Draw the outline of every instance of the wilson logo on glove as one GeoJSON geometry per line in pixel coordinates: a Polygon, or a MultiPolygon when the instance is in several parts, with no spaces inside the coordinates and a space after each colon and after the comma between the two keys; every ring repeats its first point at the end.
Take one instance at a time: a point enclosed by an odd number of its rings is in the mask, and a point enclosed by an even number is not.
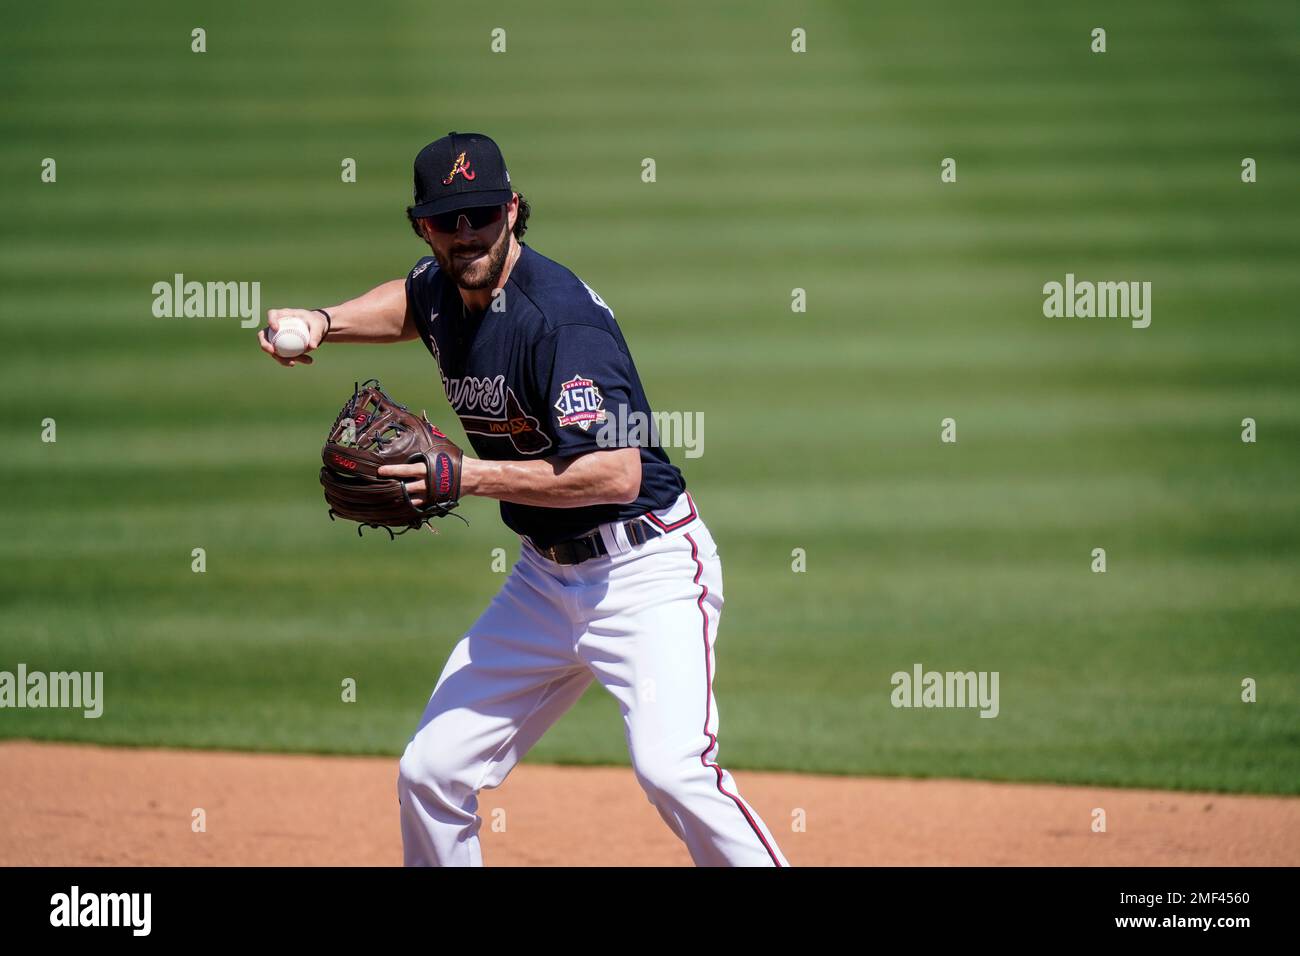
{"type": "Polygon", "coordinates": [[[453,466],[450,458],[445,452],[439,452],[437,458],[435,469],[438,476],[438,496],[444,497],[450,494],[453,471],[453,466]]]}

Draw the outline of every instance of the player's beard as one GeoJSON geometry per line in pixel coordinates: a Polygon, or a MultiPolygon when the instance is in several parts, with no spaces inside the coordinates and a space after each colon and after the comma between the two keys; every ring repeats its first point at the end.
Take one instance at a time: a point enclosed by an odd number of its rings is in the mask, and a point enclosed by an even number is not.
{"type": "Polygon", "coordinates": [[[460,288],[473,290],[494,288],[501,274],[510,249],[510,229],[504,226],[495,242],[480,256],[467,262],[457,258],[457,254],[468,250],[479,251],[482,247],[474,246],[451,247],[445,257],[434,249],[440,268],[453,279],[460,288]]]}

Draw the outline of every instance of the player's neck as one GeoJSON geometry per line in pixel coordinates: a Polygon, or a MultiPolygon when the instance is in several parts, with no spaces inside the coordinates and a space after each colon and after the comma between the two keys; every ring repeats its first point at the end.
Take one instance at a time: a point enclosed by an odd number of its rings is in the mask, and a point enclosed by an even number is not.
{"type": "Polygon", "coordinates": [[[467,309],[480,312],[484,311],[491,305],[494,289],[505,287],[514,266],[523,250],[513,233],[509,236],[509,249],[500,275],[493,289],[468,289],[457,287],[463,302],[467,309]]]}

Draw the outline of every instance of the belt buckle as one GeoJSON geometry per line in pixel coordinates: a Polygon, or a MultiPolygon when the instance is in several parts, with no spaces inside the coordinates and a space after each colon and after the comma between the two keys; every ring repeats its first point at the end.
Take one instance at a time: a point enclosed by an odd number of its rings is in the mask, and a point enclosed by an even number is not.
{"type": "Polygon", "coordinates": [[[539,555],[555,563],[562,563],[559,559],[559,554],[558,543],[544,547],[539,546],[530,538],[525,538],[539,555]]]}

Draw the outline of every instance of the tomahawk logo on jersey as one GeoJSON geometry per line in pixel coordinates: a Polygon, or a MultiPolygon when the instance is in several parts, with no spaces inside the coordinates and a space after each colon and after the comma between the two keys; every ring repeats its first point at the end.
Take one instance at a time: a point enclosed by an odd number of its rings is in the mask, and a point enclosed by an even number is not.
{"type": "MultiPolygon", "coordinates": [[[[596,436],[611,407],[653,415],[614,313],[594,291],[565,268],[521,243],[521,252],[499,297],[503,310],[466,311],[458,290],[427,256],[413,268],[406,282],[408,306],[424,343],[438,363],[445,394],[460,419],[475,453],[484,459],[505,460],[577,455],[602,449],[596,436]]],[[[501,515],[507,526],[543,547],[603,524],[671,506],[685,488],[684,479],[660,446],[641,447],[642,483],[638,498],[630,504],[550,509],[502,502],[501,515]]]]}

